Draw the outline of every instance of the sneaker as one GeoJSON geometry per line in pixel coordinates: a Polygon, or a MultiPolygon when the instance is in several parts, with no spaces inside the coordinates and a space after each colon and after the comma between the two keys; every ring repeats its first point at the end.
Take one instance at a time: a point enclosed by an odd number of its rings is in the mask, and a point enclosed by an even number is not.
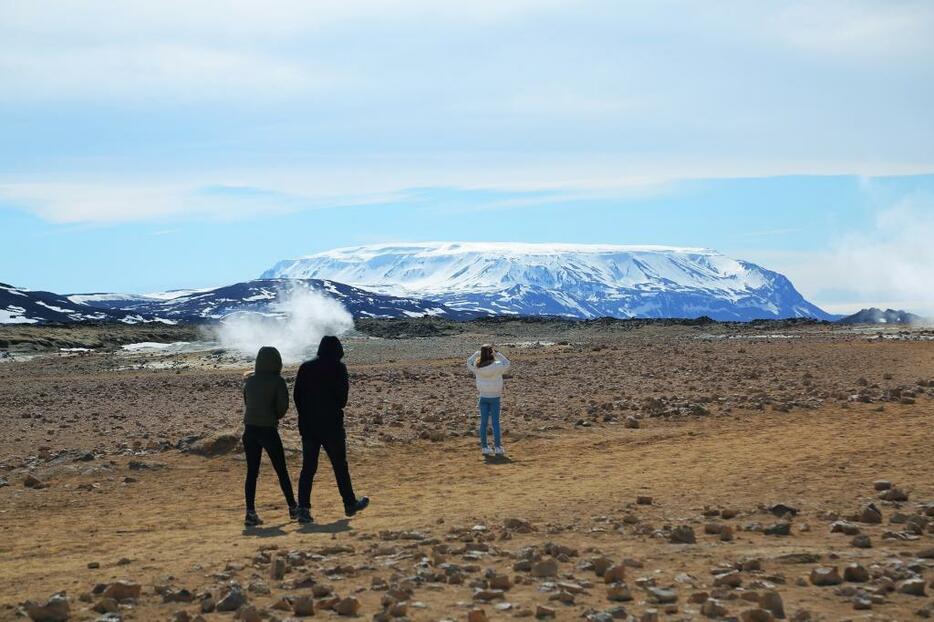
{"type": "Polygon", "coordinates": [[[244,523],[245,527],[253,527],[264,524],[262,523],[264,522],[260,519],[255,511],[248,511],[245,516],[244,523]]]}
{"type": "Polygon", "coordinates": [[[495,449],[495,455],[498,456],[505,456],[505,451],[503,447],[498,445],[495,449]]]}
{"type": "Polygon", "coordinates": [[[301,524],[307,524],[315,522],[310,513],[310,508],[297,508],[297,522],[301,524]]]}
{"type": "Polygon", "coordinates": [[[489,456],[493,455],[493,451],[488,447],[482,447],[481,452],[483,456],[489,456]]]}
{"type": "Polygon", "coordinates": [[[365,509],[369,504],[369,498],[365,496],[360,498],[352,505],[345,505],[345,515],[348,517],[352,517],[357,513],[365,509]]]}
{"type": "Polygon", "coordinates": [[[294,521],[298,519],[299,515],[299,508],[296,506],[290,506],[289,509],[289,516],[290,520],[294,521]]]}

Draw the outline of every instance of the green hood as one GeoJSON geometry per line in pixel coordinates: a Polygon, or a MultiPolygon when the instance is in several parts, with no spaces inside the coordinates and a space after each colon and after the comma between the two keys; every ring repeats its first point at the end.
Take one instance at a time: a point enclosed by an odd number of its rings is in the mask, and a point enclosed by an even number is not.
{"type": "Polygon", "coordinates": [[[260,349],[257,355],[255,363],[255,373],[271,373],[280,374],[283,366],[281,356],[279,352],[275,347],[265,346],[260,349]]]}

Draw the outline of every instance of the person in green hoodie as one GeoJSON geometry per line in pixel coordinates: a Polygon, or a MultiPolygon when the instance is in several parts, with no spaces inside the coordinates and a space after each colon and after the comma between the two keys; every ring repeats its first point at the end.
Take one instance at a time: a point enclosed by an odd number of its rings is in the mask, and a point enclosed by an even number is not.
{"type": "Polygon", "coordinates": [[[282,442],[278,432],[278,423],[288,410],[289,400],[287,385],[281,375],[282,361],[279,351],[275,347],[265,346],[260,349],[256,358],[254,372],[246,377],[243,390],[245,430],[242,439],[247,465],[247,474],[245,484],[246,511],[245,526],[252,527],[264,523],[257,514],[255,508],[256,487],[263,450],[267,453],[277,474],[281,488],[287,502],[291,520],[297,519],[297,509],[291,481],[288,472],[282,442]]]}

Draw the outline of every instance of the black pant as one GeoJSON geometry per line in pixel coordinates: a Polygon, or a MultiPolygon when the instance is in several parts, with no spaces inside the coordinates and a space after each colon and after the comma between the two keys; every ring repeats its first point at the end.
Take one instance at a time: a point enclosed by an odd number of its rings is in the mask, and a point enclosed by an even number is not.
{"type": "Polygon", "coordinates": [[[247,511],[255,511],[256,485],[260,467],[263,449],[265,449],[277,474],[282,491],[290,508],[296,505],[292,486],[287,468],[283,446],[277,428],[273,427],[246,425],[242,439],[247,463],[247,475],[245,483],[245,494],[247,511]]]}
{"type": "Polygon", "coordinates": [[[356,497],[353,490],[346,454],[346,440],[344,430],[327,433],[315,433],[302,436],[303,444],[303,464],[299,481],[299,507],[310,508],[311,491],[314,477],[317,471],[320,449],[323,447],[331,462],[341,497],[345,506],[353,506],[356,502],[356,497]]]}

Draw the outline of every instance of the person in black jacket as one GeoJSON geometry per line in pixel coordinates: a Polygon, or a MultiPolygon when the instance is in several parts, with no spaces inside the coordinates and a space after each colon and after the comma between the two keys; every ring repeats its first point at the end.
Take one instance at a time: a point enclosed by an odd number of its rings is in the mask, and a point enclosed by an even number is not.
{"type": "Polygon", "coordinates": [[[349,390],[349,378],[346,366],[341,361],[344,355],[342,344],[336,336],[326,336],[321,339],[316,358],[302,364],[298,371],[294,387],[294,401],[298,412],[299,428],[303,444],[303,464],[299,480],[298,517],[299,522],[308,523],[313,521],[310,512],[311,491],[321,447],[325,449],[331,462],[343,502],[346,516],[351,517],[368,506],[370,500],[366,497],[357,499],[353,490],[346,455],[346,439],[343,420],[343,410],[347,403],[349,390]]]}

